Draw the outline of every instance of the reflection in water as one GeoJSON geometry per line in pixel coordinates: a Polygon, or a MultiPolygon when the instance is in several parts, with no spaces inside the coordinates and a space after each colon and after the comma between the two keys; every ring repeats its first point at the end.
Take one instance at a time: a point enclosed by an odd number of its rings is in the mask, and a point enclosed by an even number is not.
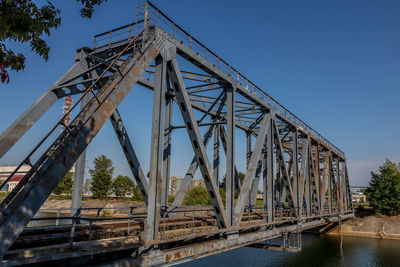
{"type": "Polygon", "coordinates": [[[244,266],[326,266],[330,267],[343,266],[360,266],[364,267],[371,266],[400,266],[400,240],[385,240],[343,236],[343,258],[340,249],[340,237],[330,236],[303,235],[303,248],[301,252],[297,253],[293,253],[274,251],[252,248],[241,248],[207,257],[183,264],[178,265],[184,267],[215,266],[225,266],[229,267],[244,266]]]}

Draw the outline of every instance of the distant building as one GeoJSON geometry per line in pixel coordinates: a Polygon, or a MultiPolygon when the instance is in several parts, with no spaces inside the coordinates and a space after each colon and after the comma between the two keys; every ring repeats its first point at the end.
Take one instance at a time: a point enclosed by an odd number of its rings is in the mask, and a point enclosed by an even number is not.
{"type": "MultiPolygon", "coordinates": [[[[31,168],[29,165],[22,165],[18,171],[12,176],[8,182],[1,190],[2,191],[6,191],[11,192],[15,187],[22,179],[28,172],[31,168]]],[[[2,184],[14,171],[18,166],[0,166],[0,184],[2,184]]],[[[75,170],[73,166],[70,170],[73,174],[75,170]]]]}
{"type": "Polygon", "coordinates": [[[190,189],[195,188],[193,187],[204,186],[205,188],[205,184],[203,179],[195,179],[197,180],[192,180],[190,187],[190,189]]]}
{"type": "MultiPolygon", "coordinates": [[[[0,182],[2,182],[12,174],[12,172],[19,166],[0,166],[0,182]]],[[[20,169],[13,175],[16,176],[25,176],[27,172],[31,169],[31,167],[27,165],[22,165],[20,169]]]]}
{"type": "Polygon", "coordinates": [[[173,196],[177,196],[176,195],[184,179],[183,177],[178,177],[172,176],[174,177],[170,177],[169,182],[169,194],[173,196]]]}
{"type": "Polygon", "coordinates": [[[9,181],[7,184],[8,186],[7,191],[10,192],[11,192],[22,179],[25,176],[21,175],[17,175],[19,176],[14,175],[9,181]]]}
{"type": "Polygon", "coordinates": [[[367,201],[367,199],[366,195],[362,192],[355,192],[353,193],[352,194],[352,201],[355,203],[363,203],[367,201]]]}

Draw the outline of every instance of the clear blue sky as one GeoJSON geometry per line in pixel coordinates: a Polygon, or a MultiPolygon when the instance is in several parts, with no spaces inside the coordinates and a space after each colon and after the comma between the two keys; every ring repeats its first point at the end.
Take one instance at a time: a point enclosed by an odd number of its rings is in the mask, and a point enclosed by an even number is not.
{"type": "MultiPolygon", "coordinates": [[[[400,162],[400,15],[400,1],[298,1],[294,0],[280,1],[213,1],[209,0],[197,1],[159,0],[153,2],[177,23],[231,64],[345,152],[348,162],[351,185],[366,185],[369,179],[369,171],[376,171],[386,158],[400,162]]],[[[20,114],[73,64],[75,50],[84,46],[91,46],[94,35],[129,23],[135,19],[136,1],[111,0],[96,9],[92,20],[79,17],[79,4],[74,1],[56,1],[56,6],[62,10],[62,26],[46,39],[51,48],[50,59],[46,62],[31,52],[28,45],[10,44],[15,50],[24,52],[27,57],[26,69],[18,73],[11,72],[11,81],[9,85],[0,84],[0,114],[0,132],[4,131],[20,114]]],[[[136,87],[119,108],[147,173],[150,138],[152,93],[136,87]]],[[[60,102],[0,161],[0,165],[17,164],[22,158],[62,115],[60,102]]],[[[132,177],[117,141],[108,123],[88,149],[88,168],[92,167],[93,157],[103,153],[112,158],[116,167],[115,174],[125,174],[132,177]]],[[[174,135],[182,145],[173,147],[174,162],[171,175],[183,176],[193,154],[183,131],[174,135]]],[[[244,170],[244,159],[237,158],[239,169],[244,170]]],[[[244,144],[238,145],[238,153],[244,151],[244,144]]]]}

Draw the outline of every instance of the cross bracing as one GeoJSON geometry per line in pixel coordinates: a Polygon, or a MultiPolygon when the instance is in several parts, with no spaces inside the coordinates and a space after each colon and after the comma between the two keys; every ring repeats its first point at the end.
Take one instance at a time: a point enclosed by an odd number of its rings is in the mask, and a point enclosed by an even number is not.
{"type": "MultiPolygon", "coordinates": [[[[138,256],[146,255],[140,253],[164,253],[161,245],[169,242],[161,231],[166,227],[166,220],[178,220],[183,200],[198,169],[209,196],[212,209],[207,211],[208,237],[218,234],[212,242],[224,245],[227,249],[261,241],[283,233],[282,222],[297,224],[297,229],[306,229],[301,225],[306,219],[312,227],[351,217],[353,212],[345,154],[218,56],[177,25],[149,2],[138,5],[136,22],[95,36],[93,48],[78,49],[74,65],[57,81],[0,136],[0,158],[4,155],[58,99],[70,95],[78,95],[79,99],[71,109],[77,109],[80,104],[81,109],[69,125],[64,125],[62,118],[34,149],[21,162],[20,166],[27,164],[32,168],[0,205],[0,255],[6,257],[10,248],[65,174],[80,157],[107,120],[110,120],[136,182],[139,186],[147,207],[139,233],[140,237],[135,250],[138,256]],[[153,101],[149,173],[147,177],[133,146],[128,132],[117,108],[136,83],[153,91],[153,101]],[[169,185],[173,132],[180,129],[186,130],[193,152],[193,158],[173,202],[168,204],[169,185]],[[237,140],[235,133],[238,128],[246,134],[246,167],[244,181],[239,180],[235,148],[237,140]],[[220,195],[219,184],[221,175],[226,175],[226,199],[220,195]],[[172,117],[173,106],[177,107],[181,116],[181,124],[174,124],[172,117]],[[33,156],[42,145],[51,143],[35,162],[33,156]],[[64,131],[51,142],[47,141],[60,127],[64,127],[64,131]],[[255,205],[258,190],[262,191],[263,205],[255,205]],[[211,143],[213,147],[211,157],[206,149],[211,143]],[[254,220],[251,227],[244,223],[250,219],[254,220]],[[233,245],[226,241],[232,239],[236,240],[233,245]],[[221,159],[221,151],[225,157],[225,163],[221,159]]],[[[196,236],[193,232],[193,247],[197,246],[196,236]]],[[[76,207],[75,218],[79,217],[80,208],[76,207]]]]}

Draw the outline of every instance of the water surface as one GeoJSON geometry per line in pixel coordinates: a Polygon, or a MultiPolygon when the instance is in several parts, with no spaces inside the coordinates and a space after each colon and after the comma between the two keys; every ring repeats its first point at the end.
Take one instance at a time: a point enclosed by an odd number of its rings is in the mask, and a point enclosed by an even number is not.
{"type": "Polygon", "coordinates": [[[221,253],[179,265],[183,267],[217,266],[225,267],[248,266],[297,266],[326,266],[330,267],[343,266],[360,266],[364,267],[371,266],[400,266],[400,240],[385,240],[343,236],[342,245],[343,250],[341,252],[340,245],[341,241],[340,237],[332,236],[303,235],[303,248],[301,252],[297,253],[284,252],[253,248],[245,247],[221,253]]]}

